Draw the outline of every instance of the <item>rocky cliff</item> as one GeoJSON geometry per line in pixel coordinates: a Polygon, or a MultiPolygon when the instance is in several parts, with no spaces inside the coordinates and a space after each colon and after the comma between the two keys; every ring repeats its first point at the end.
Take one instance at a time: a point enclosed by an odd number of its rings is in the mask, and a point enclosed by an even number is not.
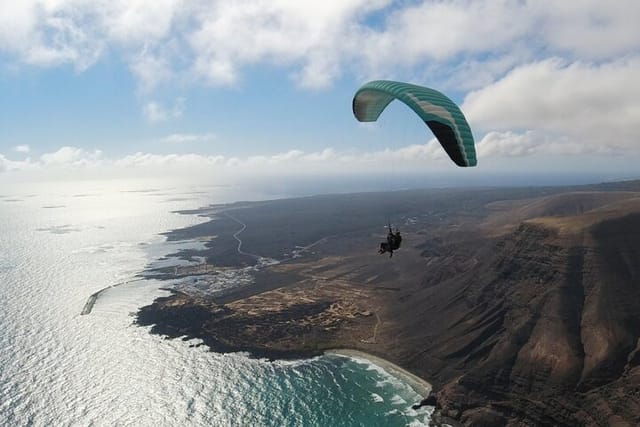
{"type": "Polygon", "coordinates": [[[574,216],[549,216],[526,220],[509,233],[496,239],[494,244],[478,250],[476,266],[435,285],[433,290],[423,296],[429,312],[424,321],[429,323],[430,337],[409,363],[417,367],[444,366],[436,370],[427,367],[425,374],[440,381],[443,386],[438,393],[440,412],[470,425],[640,425],[640,378],[638,344],[640,336],[640,215],[636,198],[614,206],[608,203],[574,216]]]}

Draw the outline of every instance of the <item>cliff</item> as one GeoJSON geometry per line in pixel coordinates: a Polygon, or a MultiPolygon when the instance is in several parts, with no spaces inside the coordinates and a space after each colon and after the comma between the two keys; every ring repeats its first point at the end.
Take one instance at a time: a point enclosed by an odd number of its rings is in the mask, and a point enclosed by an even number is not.
{"type": "MultiPolygon", "coordinates": [[[[497,239],[490,252],[477,255],[481,259],[475,267],[436,285],[428,297],[430,316],[440,320],[429,323],[430,337],[409,363],[413,366],[433,366],[433,360],[446,367],[438,371],[427,368],[426,374],[438,379],[444,384],[438,394],[440,412],[470,425],[640,425],[640,389],[638,363],[638,340],[640,336],[640,212],[640,203],[634,198],[608,203],[577,215],[531,219],[521,223],[511,232],[497,239]]],[[[563,201],[575,199],[575,195],[569,195],[563,201]]]]}

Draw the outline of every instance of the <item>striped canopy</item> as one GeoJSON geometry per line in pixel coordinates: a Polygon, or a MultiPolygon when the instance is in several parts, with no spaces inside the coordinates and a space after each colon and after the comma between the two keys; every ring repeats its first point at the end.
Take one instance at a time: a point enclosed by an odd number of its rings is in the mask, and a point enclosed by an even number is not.
{"type": "Polygon", "coordinates": [[[461,167],[473,166],[477,164],[474,141],[470,128],[462,112],[456,104],[443,94],[433,89],[406,83],[391,81],[378,80],[367,83],[358,89],[353,99],[353,111],[356,118],[362,122],[369,122],[376,121],[387,105],[396,99],[406,104],[426,123],[449,156],[454,163],[461,167]]]}

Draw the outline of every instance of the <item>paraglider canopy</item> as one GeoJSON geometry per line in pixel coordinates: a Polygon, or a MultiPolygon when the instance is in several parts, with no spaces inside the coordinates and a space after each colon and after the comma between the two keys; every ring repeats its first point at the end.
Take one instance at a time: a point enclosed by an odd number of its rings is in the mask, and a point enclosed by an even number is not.
{"type": "Polygon", "coordinates": [[[463,114],[457,105],[443,94],[433,89],[406,83],[391,81],[380,80],[367,83],[358,89],[353,99],[353,111],[356,118],[362,122],[376,121],[388,104],[397,99],[411,108],[429,127],[453,162],[462,167],[473,166],[477,164],[473,135],[463,114]]]}

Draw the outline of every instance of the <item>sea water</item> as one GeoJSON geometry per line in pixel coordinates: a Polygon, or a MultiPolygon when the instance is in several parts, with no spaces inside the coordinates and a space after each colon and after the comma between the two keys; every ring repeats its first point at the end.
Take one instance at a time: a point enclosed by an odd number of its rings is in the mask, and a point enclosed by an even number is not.
{"type": "Polygon", "coordinates": [[[324,356],[308,360],[272,362],[252,359],[243,354],[219,354],[208,350],[196,340],[164,339],[133,323],[136,310],[168,292],[159,289],[166,284],[153,280],[134,280],[145,267],[176,250],[176,243],[168,243],[160,233],[204,221],[195,215],[180,215],[173,211],[240,199],[257,199],[261,196],[232,187],[182,185],[178,187],[155,182],[129,181],[94,182],[20,185],[0,188],[0,425],[17,426],[154,425],[262,426],[419,425],[428,424],[430,408],[410,409],[421,398],[411,387],[368,361],[335,356],[324,356]],[[89,315],[79,315],[91,293],[118,283],[101,294],[89,315]]]}

